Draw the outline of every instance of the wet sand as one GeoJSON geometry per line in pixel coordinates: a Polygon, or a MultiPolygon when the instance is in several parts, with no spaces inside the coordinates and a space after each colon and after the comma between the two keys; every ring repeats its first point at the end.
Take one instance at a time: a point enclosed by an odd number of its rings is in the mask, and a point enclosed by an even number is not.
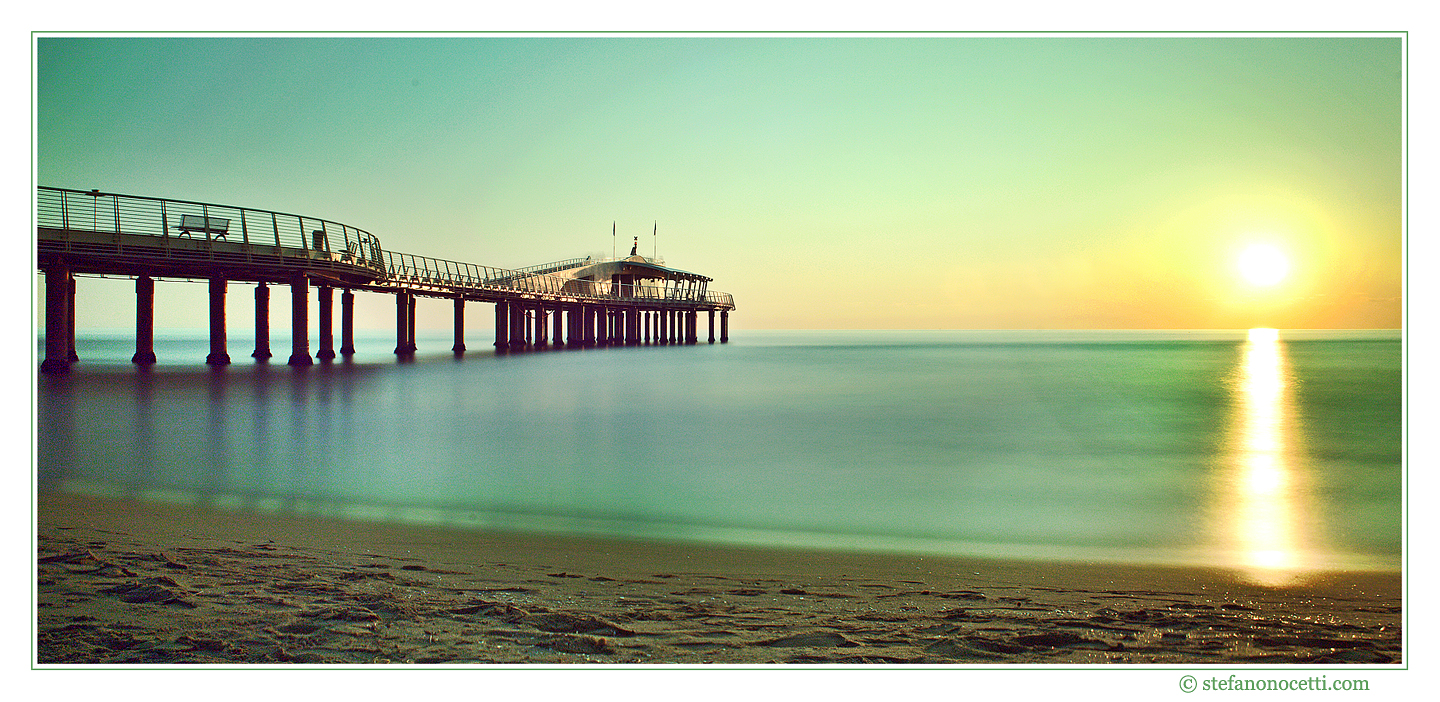
{"type": "Polygon", "coordinates": [[[65,495],[41,495],[38,503],[37,662],[42,665],[212,665],[529,664],[533,665],[704,664],[992,665],[997,664],[1401,664],[1401,578],[1395,573],[1333,573],[1299,587],[1279,589],[1243,584],[1222,572],[1191,569],[771,550],[505,534],[228,511],[65,495]]]}

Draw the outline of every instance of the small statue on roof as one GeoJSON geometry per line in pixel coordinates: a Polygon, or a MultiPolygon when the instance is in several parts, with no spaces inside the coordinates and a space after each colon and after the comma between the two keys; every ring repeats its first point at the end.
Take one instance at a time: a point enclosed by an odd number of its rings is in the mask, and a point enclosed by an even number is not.
{"type": "Polygon", "coordinates": [[[629,255],[633,256],[637,255],[638,245],[638,236],[634,237],[634,242],[632,246],[632,249],[629,255]]]}

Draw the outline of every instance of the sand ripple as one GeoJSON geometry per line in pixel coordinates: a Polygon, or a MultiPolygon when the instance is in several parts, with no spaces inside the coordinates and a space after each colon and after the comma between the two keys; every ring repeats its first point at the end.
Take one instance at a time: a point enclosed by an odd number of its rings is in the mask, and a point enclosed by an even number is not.
{"type": "Polygon", "coordinates": [[[540,564],[427,562],[412,556],[352,553],[274,543],[151,544],[123,534],[84,528],[41,528],[38,557],[38,661],[43,664],[323,664],[712,663],[989,664],[1002,663],[1397,663],[1401,662],[1400,602],[1372,596],[1305,596],[1284,592],[1164,591],[1136,585],[1099,590],[990,579],[955,588],[953,582],[830,575],[788,579],[770,574],[559,572],[540,564]]]}

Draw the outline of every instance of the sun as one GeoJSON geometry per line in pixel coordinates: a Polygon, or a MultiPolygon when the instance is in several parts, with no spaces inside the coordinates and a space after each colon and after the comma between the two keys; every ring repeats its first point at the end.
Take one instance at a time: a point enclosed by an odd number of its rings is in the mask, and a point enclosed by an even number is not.
{"type": "Polygon", "coordinates": [[[1240,274],[1250,284],[1258,286],[1272,286],[1284,280],[1289,272],[1290,265],[1288,257],[1278,248],[1269,244],[1251,244],[1240,253],[1238,264],[1240,274]]]}

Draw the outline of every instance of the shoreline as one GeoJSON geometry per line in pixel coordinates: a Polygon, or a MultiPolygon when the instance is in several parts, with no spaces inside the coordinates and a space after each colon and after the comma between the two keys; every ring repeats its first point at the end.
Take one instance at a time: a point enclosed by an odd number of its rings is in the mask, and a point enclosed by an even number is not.
{"type": "Polygon", "coordinates": [[[1387,666],[1403,664],[1400,572],[1338,572],[1286,589],[1244,584],[1225,572],[1195,568],[789,550],[488,532],[207,509],[64,494],[40,494],[37,499],[37,663],[43,666],[112,665],[497,665],[912,665],[1353,664],[1387,666]]]}

